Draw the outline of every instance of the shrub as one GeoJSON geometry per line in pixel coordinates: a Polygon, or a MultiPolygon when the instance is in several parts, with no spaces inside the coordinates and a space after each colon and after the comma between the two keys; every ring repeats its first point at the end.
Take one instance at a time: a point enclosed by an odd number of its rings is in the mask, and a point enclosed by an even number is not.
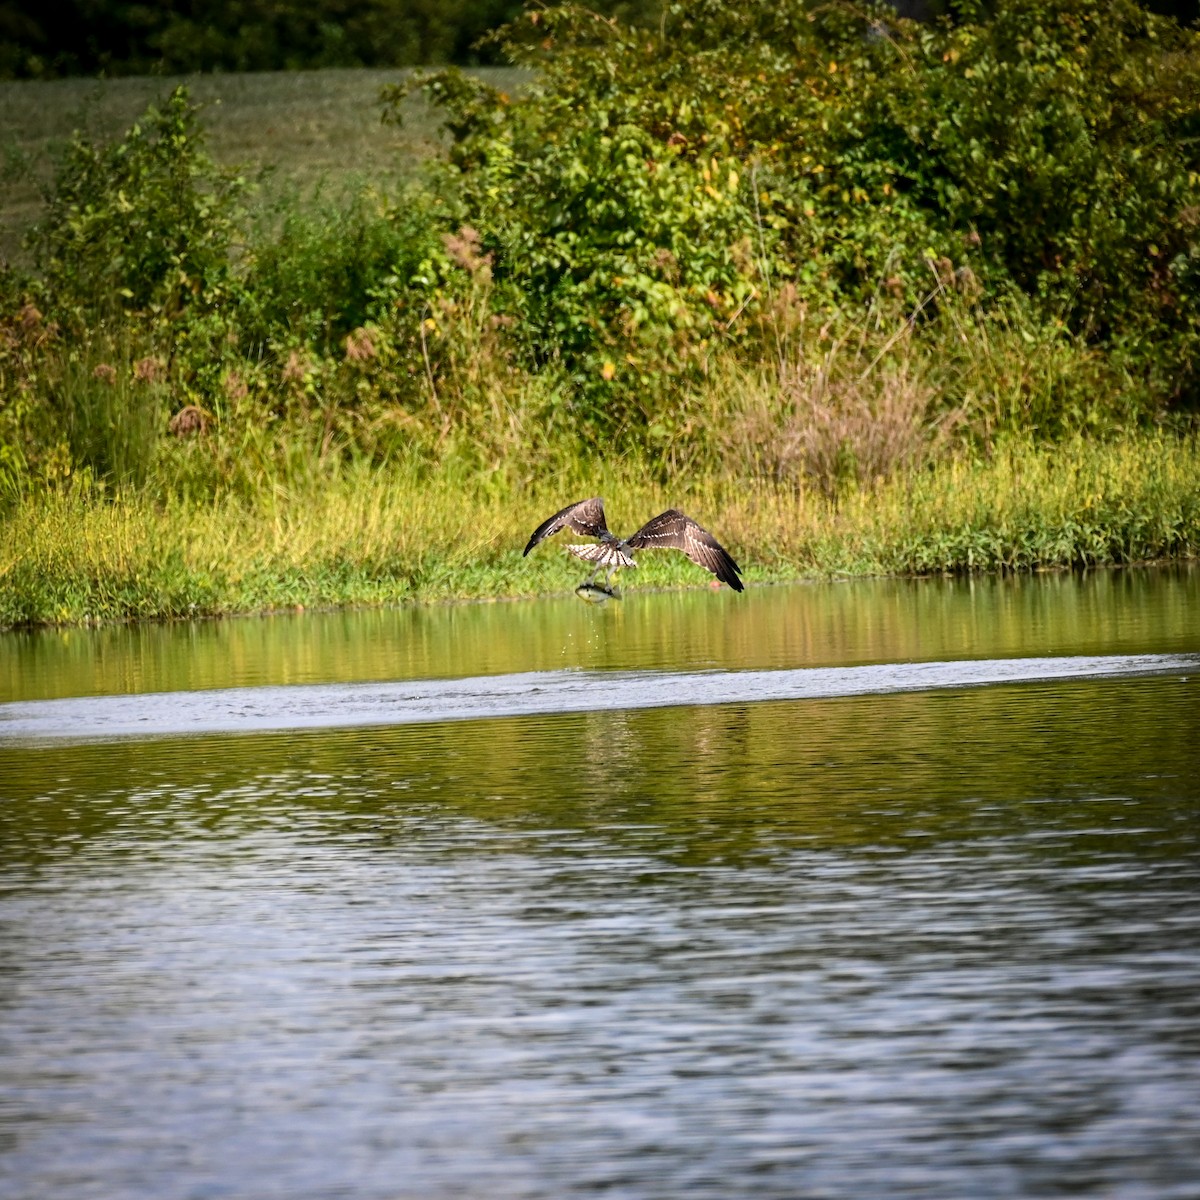
{"type": "Polygon", "coordinates": [[[424,297],[435,261],[445,257],[437,223],[420,196],[409,195],[394,203],[369,192],[344,197],[302,204],[294,199],[287,203],[276,231],[263,221],[251,237],[241,271],[236,320],[243,340],[252,347],[305,346],[317,353],[339,352],[346,337],[365,324],[385,322],[400,310],[421,306],[415,296],[424,297]]]}
{"type": "Polygon", "coordinates": [[[1159,368],[1157,401],[1196,399],[1200,324],[1200,156],[1193,88],[1200,61],[1200,38],[1126,0],[1015,0],[992,11],[963,3],[952,20],[917,26],[886,8],[700,0],[667,6],[660,28],[635,28],[575,6],[529,10],[502,35],[513,59],[537,71],[530,88],[513,98],[450,70],[391,91],[391,112],[414,86],[442,105],[453,144],[450,157],[469,219],[494,257],[495,304],[518,320],[530,364],[560,360],[571,372],[598,432],[661,422],[675,379],[704,372],[715,346],[748,344],[756,311],[786,282],[809,304],[850,313],[887,298],[935,316],[929,288],[965,280],[984,304],[1004,303],[1015,289],[1039,305],[1040,319],[1127,357],[1132,373],[1159,368]]]}
{"type": "Polygon", "coordinates": [[[235,228],[232,208],[241,180],[217,170],[205,154],[195,108],[183,86],[174,89],[161,109],[152,108],[117,144],[97,145],[77,134],[68,148],[47,204],[47,215],[31,234],[35,258],[57,312],[153,311],[171,317],[199,300],[213,302],[221,293],[228,276],[230,247],[235,228]]]}
{"type": "MultiPolygon", "coordinates": [[[[1017,0],[997,6],[985,19],[974,4],[960,8],[972,20],[919,32],[913,48],[920,56],[919,86],[890,90],[877,128],[891,143],[910,198],[944,224],[978,239],[980,260],[1031,295],[1045,300],[1044,311],[1093,343],[1108,344],[1134,331],[1183,369],[1200,333],[1200,297],[1193,274],[1200,242],[1200,113],[1194,99],[1200,37],[1128,0],[1017,0]]],[[[1178,379],[1178,389],[1195,388],[1195,374],[1178,379]]]]}

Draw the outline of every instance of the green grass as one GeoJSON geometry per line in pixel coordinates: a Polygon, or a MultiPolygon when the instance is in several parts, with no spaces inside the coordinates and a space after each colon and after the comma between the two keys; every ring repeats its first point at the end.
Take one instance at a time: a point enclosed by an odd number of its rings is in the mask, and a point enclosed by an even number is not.
{"type": "MultiPolygon", "coordinates": [[[[605,496],[611,524],[622,533],[671,503],[681,505],[716,532],[740,561],[750,584],[809,577],[982,570],[995,571],[1131,563],[1200,553],[1200,441],[1163,435],[1132,435],[1111,443],[1078,440],[1053,447],[1011,445],[980,461],[948,460],[850,495],[835,507],[814,492],[724,478],[699,479],[683,494],[661,490],[631,463],[607,475],[563,472],[547,486],[530,489],[502,472],[464,477],[456,471],[342,469],[295,490],[265,488],[253,499],[224,498],[205,504],[160,504],[138,492],[116,500],[82,485],[19,502],[0,530],[0,623],[6,626],[243,613],[283,608],[390,604],[564,593],[577,583],[582,567],[551,542],[526,559],[520,553],[533,526],[565,502],[598,492],[605,496]]],[[[647,555],[625,587],[706,586],[709,578],[680,555],[647,555]]]]}

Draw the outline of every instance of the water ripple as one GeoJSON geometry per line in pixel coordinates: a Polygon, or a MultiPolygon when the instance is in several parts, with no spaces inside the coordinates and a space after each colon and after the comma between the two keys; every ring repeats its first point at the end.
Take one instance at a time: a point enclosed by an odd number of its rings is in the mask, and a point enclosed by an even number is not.
{"type": "Polygon", "coordinates": [[[408,680],[390,683],[279,686],[13,702],[0,705],[0,741],[74,740],[394,725],[564,713],[832,698],[1086,678],[1105,679],[1187,674],[1200,668],[1200,655],[1152,654],[893,663],[835,668],[692,672],[642,671],[623,672],[545,671],[455,679],[408,680]]]}

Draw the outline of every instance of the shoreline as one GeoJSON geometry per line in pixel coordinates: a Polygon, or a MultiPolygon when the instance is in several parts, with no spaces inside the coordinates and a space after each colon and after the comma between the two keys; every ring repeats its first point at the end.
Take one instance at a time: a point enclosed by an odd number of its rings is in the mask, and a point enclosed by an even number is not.
{"type": "MultiPolygon", "coordinates": [[[[447,471],[421,476],[401,470],[346,470],[299,492],[188,502],[135,493],[115,497],[82,488],[27,494],[0,521],[0,630],[79,627],[118,623],[541,598],[571,594],[561,553],[552,542],[526,559],[519,550],[542,515],[578,495],[603,494],[614,517],[679,505],[717,533],[742,563],[748,586],[821,579],[1012,574],[1097,567],[1162,565],[1200,558],[1200,443],[1195,435],[1130,434],[1114,441],[1013,445],[985,460],[949,460],[851,494],[835,505],[793,488],[719,478],[694,481],[683,495],[665,491],[629,465],[620,474],[560,481],[552,497],[447,471]]],[[[628,585],[642,591],[708,587],[708,580],[680,554],[645,557],[628,585]]]]}

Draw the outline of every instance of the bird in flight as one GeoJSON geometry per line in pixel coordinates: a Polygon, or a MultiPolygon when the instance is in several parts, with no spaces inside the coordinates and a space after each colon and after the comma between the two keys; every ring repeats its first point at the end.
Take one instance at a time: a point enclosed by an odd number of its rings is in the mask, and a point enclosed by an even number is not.
{"type": "Polygon", "coordinates": [[[626,540],[611,534],[606,525],[602,498],[594,497],[570,505],[546,520],[534,532],[524,550],[525,556],[543,540],[567,528],[579,534],[597,539],[596,544],[566,545],[568,553],[595,565],[595,571],[575,591],[582,599],[601,603],[609,598],[619,598],[620,593],[611,585],[612,574],[623,567],[636,568],[633,551],[649,548],[670,548],[679,550],[737,592],[744,590],[739,567],[730,555],[709,532],[679,510],[670,509],[653,518],[626,540]],[[596,584],[596,578],[603,569],[606,573],[604,583],[596,584]]]}

